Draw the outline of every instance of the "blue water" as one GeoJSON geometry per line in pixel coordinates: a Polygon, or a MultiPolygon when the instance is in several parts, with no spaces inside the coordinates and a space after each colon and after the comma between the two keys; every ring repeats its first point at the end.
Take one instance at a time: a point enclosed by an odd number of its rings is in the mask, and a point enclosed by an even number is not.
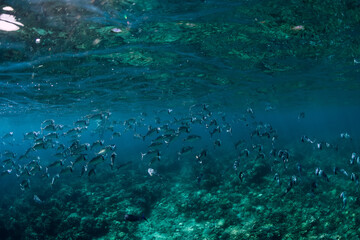
{"type": "Polygon", "coordinates": [[[0,239],[359,239],[359,210],[360,204],[358,180],[360,173],[359,119],[360,115],[359,33],[360,5],[357,1],[219,1],[105,1],[62,1],[26,0],[20,1],[1,1],[0,9],[0,239]],[[24,134],[38,131],[35,139],[25,139],[24,134]],[[83,153],[87,159],[75,163],[75,159],[83,153]],[[102,140],[104,145],[90,148],[93,143],[102,140]],[[76,129],[77,120],[83,120],[87,123],[76,129]],[[97,156],[104,157],[98,163],[90,162],[97,156]],[[197,135],[197,140],[185,141],[190,135],[197,135]],[[45,136],[54,132],[59,137],[51,139],[45,136]],[[181,153],[183,147],[192,147],[192,151],[181,153]],[[48,119],[54,120],[54,124],[41,124],[48,119]],[[70,129],[79,131],[75,134],[66,134],[70,129]],[[317,168],[326,173],[316,175],[317,168]],[[306,135],[310,142],[300,141],[306,135]],[[60,160],[62,165],[50,166],[60,160]],[[155,141],[161,145],[149,147],[155,141]],[[43,143],[45,148],[39,147],[35,143],[43,143]],[[131,222],[125,214],[134,216],[131,222]],[[283,158],[281,151],[290,155],[283,158]],[[48,125],[55,130],[43,129],[48,125]],[[111,156],[116,156],[112,166],[111,156]]]}

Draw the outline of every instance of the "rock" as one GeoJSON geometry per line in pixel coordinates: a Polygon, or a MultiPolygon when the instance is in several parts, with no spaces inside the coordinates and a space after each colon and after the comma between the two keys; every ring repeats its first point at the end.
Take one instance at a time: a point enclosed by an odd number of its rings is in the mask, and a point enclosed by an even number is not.
{"type": "Polygon", "coordinates": [[[87,217],[83,217],[82,219],[81,217],[80,229],[86,233],[92,235],[96,236],[100,236],[105,235],[108,231],[108,225],[103,219],[99,218],[87,217]]]}
{"type": "Polygon", "coordinates": [[[72,227],[76,227],[80,226],[81,218],[77,213],[71,213],[66,219],[67,224],[72,227]]]}

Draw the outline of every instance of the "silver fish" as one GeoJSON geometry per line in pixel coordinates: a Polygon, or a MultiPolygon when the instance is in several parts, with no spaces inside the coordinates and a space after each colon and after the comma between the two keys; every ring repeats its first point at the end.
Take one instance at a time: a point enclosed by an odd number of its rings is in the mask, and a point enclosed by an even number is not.
{"type": "Polygon", "coordinates": [[[186,136],[188,137],[186,138],[182,141],[190,142],[197,141],[195,140],[200,140],[201,138],[201,136],[197,135],[188,135],[190,136],[186,136]]]}
{"type": "Polygon", "coordinates": [[[36,195],[34,195],[33,200],[34,198],[34,202],[38,204],[42,204],[44,202],[36,195]]]}
{"type": "Polygon", "coordinates": [[[25,190],[30,188],[30,180],[28,179],[24,180],[20,183],[20,188],[22,191],[26,191],[25,190]]]}
{"type": "Polygon", "coordinates": [[[343,209],[346,207],[347,201],[346,192],[342,192],[339,197],[342,199],[342,204],[343,202],[342,206],[342,210],[343,209]]]}
{"type": "Polygon", "coordinates": [[[105,161],[105,157],[103,155],[99,155],[91,159],[88,163],[89,164],[87,165],[92,164],[96,165],[105,161]]]}

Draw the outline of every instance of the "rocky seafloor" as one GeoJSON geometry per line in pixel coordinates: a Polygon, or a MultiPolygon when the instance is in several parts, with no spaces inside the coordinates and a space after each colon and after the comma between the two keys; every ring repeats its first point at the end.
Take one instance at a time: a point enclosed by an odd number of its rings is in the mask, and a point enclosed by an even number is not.
{"type": "Polygon", "coordinates": [[[317,189],[311,193],[307,178],[313,178],[310,171],[304,173],[297,185],[286,194],[283,193],[287,184],[277,185],[269,172],[271,171],[266,161],[254,160],[253,165],[247,178],[242,183],[233,169],[226,169],[218,162],[210,163],[205,167],[203,180],[198,183],[190,163],[183,167],[184,171],[170,170],[161,175],[151,176],[142,173],[135,164],[117,170],[98,173],[94,178],[75,181],[63,179],[51,188],[35,187],[30,190],[18,193],[15,200],[10,196],[3,195],[0,216],[0,232],[3,239],[360,239],[360,199],[353,183],[347,179],[336,176],[330,176],[330,182],[319,181],[317,189]],[[148,221],[129,222],[123,219],[126,213],[139,215],[144,214],[148,221]],[[339,195],[344,187],[352,192],[344,209],[339,195]],[[32,199],[36,189],[43,203],[37,203],[32,199]]]}

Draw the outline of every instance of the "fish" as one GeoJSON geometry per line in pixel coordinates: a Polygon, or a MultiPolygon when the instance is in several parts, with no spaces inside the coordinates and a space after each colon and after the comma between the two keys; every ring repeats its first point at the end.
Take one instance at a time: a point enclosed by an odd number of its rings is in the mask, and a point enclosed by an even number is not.
{"type": "Polygon", "coordinates": [[[114,33],[120,33],[123,31],[119,28],[112,28],[110,31],[114,33]]]}
{"type": "Polygon", "coordinates": [[[209,126],[218,126],[219,125],[216,119],[212,119],[209,124],[209,126]]]}
{"type": "Polygon", "coordinates": [[[201,138],[201,136],[197,135],[191,135],[187,136],[184,140],[183,138],[184,143],[185,141],[188,142],[192,142],[198,140],[202,139],[201,138]]]}
{"type": "Polygon", "coordinates": [[[65,158],[66,156],[65,152],[58,152],[54,154],[54,157],[61,158],[65,158]]]}
{"type": "Polygon", "coordinates": [[[44,137],[40,137],[34,140],[34,144],[42,143],[46,142],[45,141],[44,137]]]}
{"type": "Polygon", "coordinates": [[[352,173],[350,178],[351,178],[352,181],[356,183],[357,186],[359,183],[359,176],[354,173],[352,173]]]}
{"type": "Polygon", "coordinates": [[[54,124],[48,124],[50,125],[46,125],[40,129],[43,131],[41,132],[46,131],[55,131],[59,128],[54,124]]]}
{"type": "Polygon", "coordinates": [[[148,222],[148,221],[145,217],[144,215],[139,216],[130,214],[126,214],[124,215],[124,219],[125,221],[134,222],[142,221],[144,220],[148,222]]]}
{"type": "Polygon", "coordinates": [[[80,133],[81,133],[82,130],[88,128],[86,127],[77,127],[70,129],[64,133],[62,134],[65,136],[70,135],[75,136],[80,133]]]}
{"type": "Polygon", "coordinates": [[[357,154],[353,152],[351,156],[350,161],[349,160],[350,165],[353,165],[354,164],[356,160],[357,154]]]}
{"type": "Polygon", "coordinates": [[[101,113],[94,113],[96,114],[92,114],[85,116],[85,117],[92,120],[102,120],[104,119],[104,115],[101,113]]]}
{"type": "Polygon", "coordinates": [[[59,178],[60,177],[59,174],[56,174],[52,179],[51,184],[50,182],[51,187],[55,184],[55,180],[59,178]]]}
{"type": "Polygon", "coordinates": [[[162,160],[161,159],[161,156],[159,155],[160,156],[155,156],[150,159],[149,165],[150,165],[155,162],[158,161],[162,160]]]}
{"type": "Polygon", "coordinates": [[[285,170],[287,167],[287,165],[286,165],[289,161],[289,154],[287,150],[279,150],[278,155],[278,156],[283,162],[285,170]]]}
{"type": "Polygon", "coordinates": [[[47,149],[47,144],[44,142],[39,142],[41,143],[37,143],[33,145],[32,150],[34,151],[38,150],[47,149]]]}
{"type": "Polygon", "coordinates": [[[1,172],[1,176],[10,175],[13,170],[14,169],[8,169],[6,170],[5,170],[1,172]]]}
{"type": "Polygon", "coordinates": [[[312,194],[315,194],[315,190],[317,187],[317,183],[318,182],[314,181],[311,183],[310,190],[312,194]]]}
{"type": "Polygon", "coordinates": [[[269,153],[270,156],[275,157],[276,157],[277,151],[275,148],[272,148],[269,153]]]}
{"type": "Polygon", "coordinates": [[[41,178],[50,178],[50,173],[49,175],[48,170],[47,167],[45,173],[41,175],[41,178]]]}
{"type": "MultiPolygon", "coordinates": [[[[25,167],[27,166],[23,167],[23,169],[19,169],[18,172],[20,173],[16,174],[17,177],[26,176],[32,176],[27,167],[25,167]]],[[[9,174],[11,173],[12,169],[11,170],[9,174]]],[[[1,175],[3,176],[3,172],[1,175]]]]}
{"type": "Polygon", "coordinates": [[[324,145],[321,143],[317,143],[316,146],[317,149],[321,150],[324,148],[322,146],[324,145]]]}
{"type": "Polygon", "coordinates": [[[82,119],[80,120],[76,120],[78,121],[74,122],[74,125],[78,127],[84,127],[89,125],[89,120],[88,119],[84,120],[86,119],[82,119]]]}
{"type": "Polygon", "coordinates": [[[220,147],[222,143],[220,139],[216,139],[214,143],[214,146],[216,146],[220,147]]]}
{"type": "Polygon", "coordinates": [[[217,127],[213,129],[213,130],[209,132],[211,137],[216,133],[220,133],[221,131],[220,126],[217,126],[217,127]]]}
{"type": "Polygon", "coordinates": [[[208,125],[206,125],[206,128],[209,128],[211,126],[218,126],[218,124],[216,120],[217,119],[213,119],[213,121],[212,119],[208,125]]]}
{"type": "Polygon", "coordinates": [[[177,130],[177,132],[178,134],[183,133],[190,133],[190,128],[187,126],[180,126],[177,130]]]}
{"type": "Polygon", "coordinates": [[[21,161],[19,160],[23,160],[29,158],[29,154],[32,150],[32,148],[29,148],[25,153],[25,154],[19,156],[18,160],[21,161]]]}
{"type": "Polygon", "coordinates": [[[289,158],[289,154],[287,150],[279,150],[278,155],[279,158],[284,159],[288,159],[289,158]]]}
{"type": "Polygon", "coordinates": [[[298,116],[298,119],[302,119],[305,118],[305,112],[300,112],[298,116]]]}
{"type": "Polygon", "coordinates": [[[88,177],[91,177],[92,175],[96,175],[95,168],[91,168],[93,169],[90,169],[88,173],[88,177]]]}
{"type": "Polygon", "coordinates": [[[62,168],[59,174],[62,175],[63,174],[72,173],[73,171],[72,165],[68,165],[70,166],[66,166],[65,168],[62,168]]]}
{"type": "Polygon", "coordinates": [[[199,176],[197,176],[197,183],[200,184],[202,180],[203,176],[203,175],[201,172],[199,176]]]}
{"type": "Polygon", "coordinates": [[[293,187],[297,182],[297,179],[295,175],[294,175],[291,177],[285,192],[284,195],[288,193],[293,187]]]}
{"type": "Polygon", "coordinates": [[[58,152],[60,150],[65,150],[66,148],[67,147],[63,144],[59,144],[59,146],[57,148],[58,152]]]}
{"type": "Polygon", "coordinates": [[[44,203],[43,202],[37,195],[34,195],[33,199],[35,203],[40,204],[44,203]]]}
{"type": "Polygon", "coordinates": [[[305,142],[313,144],[315,141],[310,139],[310,138],[305,135],[301,137],[301,142],[304,142],[305,144],[305,142]]]}
{"type": "Polygon", "coordinates": [[[145,136],[143,136],[137,133],[136,132],[133,136],[135,137],[133,138],[139,139],[143,139],[141,140],[145,141],[145,136]]]}
{"type": "Polygon", "coordinates": [[[150,148],[156,148],[164,144],[161,142],[153,142],[147,147],[150,148]]]}
{"type": "Polygon", "coordinates": [[[115,161],[115,159],[117,155],[115,152],[113,152],[110,157],[110,161],[111,159],[110,164],[111,169],[113,169],[115,161]]]}
{"type": "Polygon", "coordinates": [[[240,171],[238,175],[239,178],[241,182],[243,182],[245,178],[244,173],[245,172],[240,171]]]}
{"type": "Polygon", "coordinates": [[[80,154],[80,155],[76,157],[73,163],[73,165],[74,165],[82,161],[86,161],[87,160],[86,156],[88,155],[86,154],[80,154]]]}
{"type": "Polygon", "coordinates": [[[297,163],[297,169],[300,176],[301,178],[302,176],[302,167],[300,163],[297,163]]]}
{"type": "Polygon", "coordinates": [[[342,192],[339,197],[342,199],[342,209],[345,209],[347,202],[346,192],[342,192]]]}
{"type": "Polygon", "coordinates": [[[118,165],[116,168],[119,169],[128,165],[132,164],[132,161],[129,161],[118,165]]]}
{"type": "Polygon", "coordinates": [[[231,127],[227,129],[226,128],[226,132],[230,134],[232,137],[232,128],[231,127]]]}
{"type": "Polygon", "coordinates": [[[339,169],[338,167],[334,167],[333,170],[333,171],[336,176],[338,172],[339,172],[343,173],[347,178],[349,175],[345,169],[339,169]]]}
{"type": "Polygon", "coordinates": [[[150,126],[149,125],[148,131],[145,136],[146,137],[147,137],[155,133],[155,132],[158,133],[159,133],[160,129],[161,128],[154,128],[150,126]]]}
{"type": "Polygon", "coordinates": [[[280,186],[281,182],[280,184],[280,175],[277,173],[276,172],[273,179],[276,181],[279,186],[280,186]]]}
{"type": "Polygon", "coordinates": [[[155,122],[156,124],[160,124],[161,123],[161,119],[159,117],[155,117],[155,122]]]}
{"type": "Polygon", "coordinates": [[[47,168],[49,168],[57,166],[63,166],[63,161],[65,160],[62,159],[58,159],[60,160],[57,160],[47,166],[47,168]]]}
{"type": "Polygon", "coordinates": [[[145,153],[141,153],[141,159],[142,161],[145,156],[151,156],[149,157],[154,156],[160,156],[160,151],[156,149],[150,149],[149,151],[145,153]]]}
{"type": "Polygon", "coordinates": [[[115,144],[113,145],[109,145],[102,149],[96,154],[98,155],[104,155],[111,151],[114,151],[116,149],[116,145],[115,144]]]}
{"type": "Polygon", "coordinates": [[[156,170],[155,170],[152,168],[148,168],[148,170],[147,171],[150,176],[153,176],[157,174],[156,170]]]}
{"type": "Polygon", "coordinates": [[[247,113],[253,116],[254,114],[254,112],[252,108],[248,107],[246,110],[247,113]]]}
{"type": "Polygon", "coordinates": [[[51,119],[48,119],[44,120],[41,124],[41,126],[46,125],[55,125],[55,120],[51,119]]]}
{"type": "Polygon", "coordinates": [[[91,151],[92,150],[95,148],[100,147],[104,145],[104,140],[98,140],[94,142],[93,142],[90,147],[91,151]]]}
{"type": "Polygon", "coordinates": [[[58,133],[54,132],[50,132],[52,133],[49,133],[43,137],[46,139],[58,139],[59,137],[58,133]]]}
{"type": "Polygon", "coordinates": [[[14,159],[16,156],[16,154],[8,150],[5,151],[0,155],[5,158],[10,158],[14,159]]]}
{"type": "Polygon", "coordinates": [[[263,145],[261,144],[253,144],[252,147],[253,150],[257,150],[258,152],[262,152],[263,150],[263,145]]]}
{"type": "Polygon", "coordinates": [[[4,164],[3,167],[6,166],[15,166],[15,163],[13,159],[8,158],[8,159],[3,160],[2,163],[4,164]]]}
{"type": "Polygon", "coordinates": [[[240,152],[240,156],[244,156],[248,157],[250,153],[251,152],[247,149],[245,149],[240,152]]]}
{"type": "Polygon", "coordinates": [[[191,152],[193,148],[192,146],[186,146],[182,148],[178,153],[178,155],[181,155],[191,152]]]}
{"type": "Polygon", "coordinates": [[[131,118],[129,119],[124,121],[123,125],[126,126],[131,129],[131,128],[135,127],[136,121],[136,119],[135,118],[131,118]]]}
{"type": "Polygon", "coordinates": [[[265,159],[265,154],[261,152],[259,152],[256,158],[257,159],[265,159]]]}
{"type": "Polygon", "coordinates": [[[105,161],[105,159],[104,155],[99,155],[97,156],[92,158],[88,163],[88,165],[92,164],[96,165],[105,161]]]}
{"type": "Polygon", "coordinates": [[[233,166],[233,168],[236,172],[238,170],[239,166],[240,166],[239,161],[235,160],[233,166]]]}
{"type": "Polygon", "coordinates": [[[199,154],[195,156],[198,161],[200,164],[203,163],[202,158],[207,156],[207,150],[203,149],[199,154]]]}
{"type": "Polygon", "coordinates": [[[245,143],[245,140],[241,139],[234,144],[236,150],[237,148],[238,150],[238,148],[241,144],[245,143]]]}
{"type": "Polygon", "coordinates": [[[194,124],[202,124],[203,122],[204,121],[200,118],[192,117],[191,119],[191,123],[194,124]]]}
{"type": "Polygon", "coordinates": [[[40,132],[31,131],[33,132],[28,132],[24,134],[24,140],[33,140],[37,138],[39,136],[40,132]]]}
{"type": "Polygon", "coordinates": [[[32,167],[39,165],[39,162],[40,158],[36,159],[34,159],[27,164],[26,166],[31,168],[32,167]]]}
{"type": "Polygon", "coordinates": [[[27,180],[23,180],[20,184],[20,188],[22,191],[26,191],[25,190],[30,188],[30,179],[25,179],[27,180]]]}
{"type": "Polygon", "coordinates": [[[333,171],[334,175],[338,175],[337,174],[339,170],[339,168],[335,166],[334,168],[333,166],[333,171]]]}
{"type": "Polygon", "coordinates": [[[87,167],[89,166],[85,165],[82,167],[82,169],[80,175],[81,178],[83,176],[85,172],[87,172],[88,167],[87,169],[87,167]]]}
{"type": "Polygon", "coordinates": [[[315,175],[321,176],[325,178],[328,183],[329,181],[329,179],[327,175],[322,169],[318,168],[316,168],[315,173],[315,175]]]}
{"type": "Polygon", "coordinates": [[[7,139],[13,137],[14,132],[13,134],[13,132],[8,132],[10,133],[6,133],[6,134],[2,136],[2,139],[7,139]]]}
{"type": "Polygon", "coordinates": [[[276,109],[270,105],[266,105],[265,108],[265,109],[266,112],[271,111],[276,109]]]}
{"type": "Polygon", "coordinates": [[[340,133],[340,138],[347,139],[351,139],[351,138],[350,134],[349,134],[345,132],[346,133],[340,133]]]}
{"type": "Polygon", "coordinates": [[[42,166],[41,166],[38,164],[30,168],[29,173],[32,175],[36,174],[34,173],[36,172],[40,172],[42,170],[42,166]]]}
{"type": "Polygon", "coordinates": [[[169,134],[163,135],[163,139],[166,144],[168,144],[174,140],[175,138],[179,136],[179,135],[175,133],[176,134],[169,134]]]}
{"type": "Polygon", "coordinates": [[[76,155],[80,154],[85,151],[89,149],[90,148],[90,144],[89,143],[86,143],[82,144],[78,144],[74,146],[71,146],[69,149],[71,153],[71,155],[76,155]]]}
{"type": "Polygon", "coordinates": [[[117,137],[121,137],[122,133],[121,135],[121,132],[114,132],[112,135],[112,139],[116,138],[117,137]]]}

